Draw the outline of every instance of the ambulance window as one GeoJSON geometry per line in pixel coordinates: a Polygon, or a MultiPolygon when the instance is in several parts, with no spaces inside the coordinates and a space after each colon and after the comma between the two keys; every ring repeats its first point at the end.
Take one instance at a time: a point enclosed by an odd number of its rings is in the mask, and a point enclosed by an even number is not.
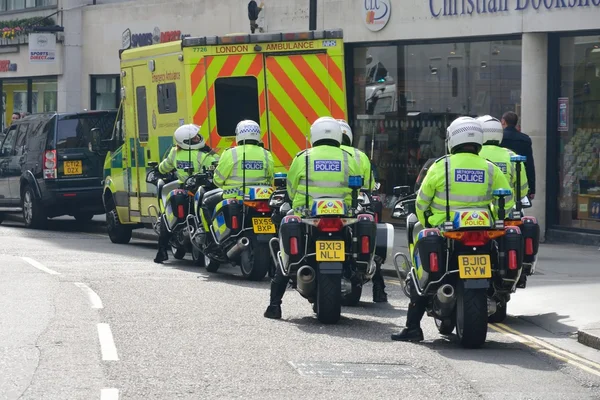
{"type": "Polygon", "coordinates": [[[216,123],[218,134],[222,137],[235,136],[235,127],[240,121],[249,119],[260,123],[259,107],[258,82],[255,76],[245,76],[243,77],[237,77],[217,78],[214,84],[216,108],[217,124],[216,123]]]}
{"type": "Polygon", "coordinates": [[[141,86],[136,88],[136,94],[137,116],[138,122],[139,140],[142,142],[147,142],[149,137],[148,126],[147,101],[146,94],[146,90],[145,86],[141,86]]]}
{"type": "Polygon", "coordinates": [[[171,113],[177,112],[176,84],[174,82],[172,83],[161,84],[157,85],[157,94],[158,110],[160,114],[171,113]]]}

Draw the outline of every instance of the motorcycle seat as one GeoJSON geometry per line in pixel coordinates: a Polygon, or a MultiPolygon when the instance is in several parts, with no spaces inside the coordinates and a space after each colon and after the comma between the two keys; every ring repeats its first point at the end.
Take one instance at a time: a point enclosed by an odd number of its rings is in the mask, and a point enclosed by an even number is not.
{"type": "Polygon", "coordinates": [[[223,190],[218,188],[209,191],[204,194],[202,202],[202,207],[212,212],[217,204],[223,199],[223,190]]]}

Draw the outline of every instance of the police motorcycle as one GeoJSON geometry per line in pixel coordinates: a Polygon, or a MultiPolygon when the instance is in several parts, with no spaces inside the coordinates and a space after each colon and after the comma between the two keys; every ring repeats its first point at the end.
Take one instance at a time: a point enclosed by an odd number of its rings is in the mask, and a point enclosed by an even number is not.
{"type": "MultiPolygon", "coordinates": [[[[493,191],[494,197],[498,198],[498,220],[494,221],[490,208],[465,208],[456,212],[454,219],[450,219],[449,194],[446,189],[446,220],[441,227],[436,228],[428,226],[417,232],[414,229],[417,219],[415,214],[410,214],[407,219],[407,232],[409,248],[408,256],[401,252],[394,256],[394,264],[405,293],[410,298],[411,285],[418,295],[428,298],[427,315],[433,317],[440,334],[449,335],[455,330],[461,346],[469,348],[478,348],[484,344],[487,336],[488,317],[496,313],[496,301],[489,297],[489,290],[493,283],[501,280],[516,283],[521,272],[523,238],[518,227],[504,225],[506,215],[505,198],[512,193],[508,188],[493,191]],[[415,267],[421,265],[420,271],[415,267]]],[[[446,178],[448,175],[448,167],[446,162],[446,178]]]]}
{"type": "Polygon", "coordinates": [[[274,188],[270,186],[245,186],[245,168],[243,182],[239,198],[223,199],[223,190],[218,188],[208,191],[199,191],[195,197],[195,217],[191,222],[195,227],[195,232],[192,238],[192,242],[202,256],[199,256],[197,265],[205,266],[208,272],[216,272],[222,264],[230,263],[234,265],[239,265],[242,273],[245,278],[252,281],[258,281],[263,279],[269,271],[271,261],[269,249],[269,241],[276,236],[277,231],[271,217],[273,211],[269,204],[274,188]]]}
{"type": "MultiPolygon", "coordinates": [[[[522,266],[517,268],[520,272],[516,278],[513,274],[504,277],[502,273],[496,274],[491,282],[489,296],[496,304],[496,312],[489,316],[489,322],[496,323],[502,322],[506,319],[507,313],[507,304],[510,300],[511,294],[515,292],[518,287],[519,280],[523,279],[522,274],[527,276],[532,275],[535,271],[536,259],[539,246],[539,241],[540,229],[535,217],[524,215],[523,209],[532,207],[527,196],[522,196],[521,189],[521,177],[522,163],[526,161],[526,157],[518,155],[511,157],[511,162],[515,163],[517,182],[515,207],[508,212],[505,221],[505,225],[519,230],[523,239],[523,246],[521,250],[522,255],[522,266]]],[[[508,257],[514,257],[513,253],[509,253],[508,257]]]]}
{"type": "MultiPolygon", "coordinates": [[[[287,201],[289,201],[287,197],[287,173],[274,173],[274,185],[275,189],[269,200],[269,205],[272,210],[272,214],[271,217],[277,231],[285,214],[281,214],[281,206],[287,201]]],[[[276,266],[272,257],[270,257],[269,277],[272,278],[275,276],[276,266]]]]}
{"type": "Polygon", "coordinates": [[[413,192],[411,194],[409,186],[397,186],[393,188],[393,193],[395,197],[398,197],[394,205],[392,215],[392,219],[404,219],[411,214],[415,213],[414,207],[417,193],[422,182],[425,177],[428,170],[435,162],[437,158],[429,158],[421,169],[417,177],[413,192]]]}
{"type": "Polygon", "coordinates": [[[154,204],[147,207],[150,215],[155,214],[156,220],[153,224],[154,231],[159,235],[164,228],[171,234],[169,243],[174,259],[183,259],[187,253],[191,253],[195,262],[193,247],[190,240],[190,231],[187,221],[189,215],[194,213],[194,197],[201,186],[207,184],[207,174],[193,174],[193,167],[189,167],[184,170],[189,174],[184,183],[180,184],[176,174],[172,172],[161,177],[157,168],[158,162],[150,162],[149,166],[153,168],[146,174],[146,182],[157,187],[158,209],[154,204]]]}
{"type": "Polygon", "coordinates": [[[362,176],[350,176],[348,185],[352,190],[352,207],[348,211],[343,198],[317,198],[309,205],[309,196],[307,191],[305,208],[300,216],[292,214],[289,203],[284,203],[281,207],[280,214],[284,215],[280,228],[279,237],[271,239],[270,244],[271,256],[283,275],[291,278],[293,287],[311,303],[319,321],[326,324],[335,324],[340,320],[343,297],[354,296],[359,298],[362,284],[372,278],[376,270],[374,259],[377,254],[384,262],[393,246],[393,228],[388,224],[376,224],[374,215],[359,211],[358,194],[362,184],[362,176]]]}

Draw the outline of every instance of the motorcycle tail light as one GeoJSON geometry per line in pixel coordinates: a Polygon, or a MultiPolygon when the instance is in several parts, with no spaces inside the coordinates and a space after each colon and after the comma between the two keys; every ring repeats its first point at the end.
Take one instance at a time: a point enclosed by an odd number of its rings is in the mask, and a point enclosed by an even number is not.
{"type": "Polygon", "coordinates": [[[177,208],[178,217],[179,219],[183,219],[185,216],[185,212],[183,204],[179,204],[177,208]]]}
{"type": "Polygon", "coordinates": [[[516,250],[509,250],[508,253],[508,266],[509,270],[516,270],[517,268],[517,255],[516,250]]]}
{"type": "Polygon", "coordinates": [[[239,228],[238,217],[236,216],[232,216],[231,218],[231,222],[232,228],[233,230],[237,230],[239,228]]]}
{"type": "Polygon", "coordinates": [[[369,237],[367,236],[362,236],[361,241],[361,253],[364,254],[369,254],[370,242],[369,237]]]}
{"type": "Polygon", "coordinates": [[[491,240],[499,237],[505,234],[505,230],[497,230],[493,231],[467,231],[445,232],[444,236],[451,239],[459,241],[466,246],[483,246],[491,240]]]}
{"type": "Polygon", "coordinates": [[[534,254],[533,245],[533,239],[531,238],[527,238],[525,241],[525,251],[526,255],[532,255],[534,254]]]}
{"type": "Polygon", "coordinates": [[[244,203],[245,205],[254,209],[259,212],[265,213],[270,212],[271,212],[271,208],[269,207],[269,203],[266,201],[245,201],[244,203]]]}
{"type": "Polygon", "coordinates": [[[322,232],[339,232],[344,226],[344,222],[339,218],[321,218],[318,223],[317,229],[322,232]]]}
{"type": "Polygon", "coordinates": [[[299,252],[298,245],[298,241],[297,237],[291,237],[290,240],[289,245],[290,243],[290,254],[293,255],[297,255],[299,252]]]}
{"type": "Polygon", "coordinates": [[[437,253],[432,252],[429,256],[429,264],[430,272],[434,273],[439,272],[439,268],[438,257],[437,253]]]}

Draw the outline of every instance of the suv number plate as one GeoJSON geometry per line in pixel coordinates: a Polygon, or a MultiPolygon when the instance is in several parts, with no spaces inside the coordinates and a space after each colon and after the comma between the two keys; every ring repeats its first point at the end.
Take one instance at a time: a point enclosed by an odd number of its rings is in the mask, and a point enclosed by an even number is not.
{"type": "Polygon", "coordinates": [[[76,161],[64,161],[64,174],[67,175],[81,175],[82,173],[82,163],[81,159],[76,161]]]}

